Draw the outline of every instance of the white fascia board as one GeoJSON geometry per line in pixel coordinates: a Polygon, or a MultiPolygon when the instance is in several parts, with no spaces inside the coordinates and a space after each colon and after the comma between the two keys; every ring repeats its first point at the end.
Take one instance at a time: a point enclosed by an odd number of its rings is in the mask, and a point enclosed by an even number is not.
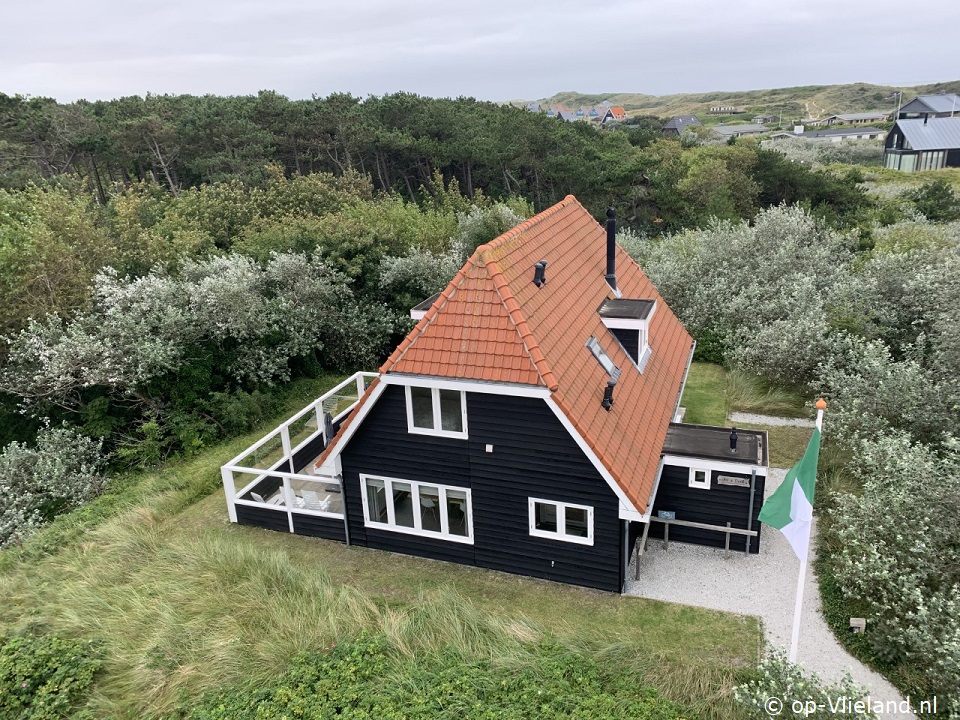
{"type": "Polygon", "coordinates": [[[411,309],[409,313],[410,317],[415,321],[418,321],[424,317],[427,311],[423,310],[417,310],[411,309]]]}
{"type": "Polygon", "coordinates": [[[646,511],[638,522],[648,523],[649,522],[661,479],[665,459],[661,458],[657,471],[655,482],[647,502],[646,511]]]}
{"type": "Polygon", "coordinates": [[[740,463],[727,461],[716,460],[708,458],[670,455],[665,454],[662,458],[662,464],[690,468],[695,467],[701,469],[707,469],[745,474],[755,471],[757,475],[767,477],[767,467],[758,464],[747,462],[740,463]]]}
{"type": "Polygon", "coordinates": [[[380,381],[371,391],[370,396],[360,409],[358,413],[341,437],[337,441],[335,446],[318,470],[327,472],[333,475],[341,475],[341,465],[339,459],[339,455],[360,426],[386,388],[382,375],[380,381]]]}
{"type": "Polygon", "coordinates": [[[555,415],[617,497],[620,503],[619,515],[621,519],[635,519],[642,516],[610,473],[569,420],[561,409],[551,397],[547,397],[545,401],[547,405],[555,415]]]}
{"type": "Polygon", "coordinates": [[[443,378],[432,376],[389,372],[379,376],[380,383],[386,385],[415,386],[470,392],[515,396],[520,397],[549,398],[551,394],[549,389],[545,387],[515,383],[498,383],[475,380],[466,380],[443,378]]]}

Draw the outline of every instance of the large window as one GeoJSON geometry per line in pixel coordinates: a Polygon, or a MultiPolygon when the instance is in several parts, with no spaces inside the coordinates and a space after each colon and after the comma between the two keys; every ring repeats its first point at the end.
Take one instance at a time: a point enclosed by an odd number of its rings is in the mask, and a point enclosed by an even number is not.
{"type": "Polygon", "coordinates": [[[416,482],[391,478],[361,475],[363,506],[366,527],[381,527],[392,531],[440,538],[457,542],[472,543],[472,518],[470,490],[437,484],[416,482]]]}
{"type": "Polygon", "coordinates": [[[408,428],[409,432],[459,438],[466,438],[467,434],[465,393],[461,391],[415,386],[406,386],[406,393],[408,428]]]}
{"type": "Polygon", "coordinates": [[[532,536],[548,538],[589,545],[593,545],[593,507],[570,504],[535,498],[529,498],[529,531],[532,536]]]}

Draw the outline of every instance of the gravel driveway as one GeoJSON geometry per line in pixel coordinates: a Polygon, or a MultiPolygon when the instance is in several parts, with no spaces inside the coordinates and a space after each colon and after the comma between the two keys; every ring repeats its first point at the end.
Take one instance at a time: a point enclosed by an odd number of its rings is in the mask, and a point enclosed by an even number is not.
{"type": "MultiPolygon", "coordinates": [[[[747,557],[742,553],[733,552],[726,559],[722,550],[675,542],[665,551],[661,540],[649,540],[647,551],[641,560],[640,581],[633,581],[635,569],[631,566],[625,594],[754,616],[761,618],[767,641],[772,645],[788,651],[792,627],[799,562],[783,535],[774,529],[763,526],[760,553],[747,557]]],[[[897,690],[887,681],[847,653],[835,638],[822,616],[819,590],[810,563],[807,572],[798,655],[798,661],[806,670],[815,672],[825,680],[838,681],[847,669],[858,684],[867,688],[872,699],[886,701],[902,699],[897,690]]],[[[765,491],[766,497],[782,482],[787,470],[771,468],[765,491]]],[[[915,716],[901,713],[880,716],[899,719],[915,716]]]]}

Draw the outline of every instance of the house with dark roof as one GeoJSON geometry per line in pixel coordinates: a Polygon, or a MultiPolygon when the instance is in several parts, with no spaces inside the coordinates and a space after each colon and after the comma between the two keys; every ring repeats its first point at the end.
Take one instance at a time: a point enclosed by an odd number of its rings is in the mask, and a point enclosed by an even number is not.
{"type": "Polygon", "coordinates": [[[887,121],[891,113],[873,111],[875,112],[848,113],[832,115],[825,118],[825,124],[829,126],[834,125],[867,125],[871,123],[887,121]]]}
{"type": "Polygon", "coordinates": [[[795,138],[803,138],[834,142],[839,142],[847,140],[877,140],[883,138],[886,132],[878,128],[868,127],[833,128],[804,131],[802,126],[796,126],[793,132],[785,131],[775,133],[768,138],[772,140],[795,138]]]}
{"type": "Polygon", "coordinates": [[[317,400],[221,469],[229,515],[232,522],[617,592],[622,590],[632,553],[639,554],[650,536],[758,552],[760,540],[759,513],[767,470],[767,433],[675,423],[695,343],[638,265],[616,244],[613,212],[609,210],[606,231],[572,195],[566,199],[476,250],[444,290],[412,311],[418,322],[376,373],[358,373],[317,400]]]}
{"type": "Polygon", "coordinates": [[[665,136],[672,137],[679,137],[687,128],[698,126],[702,126],[702,124],[696,116],[692,115],[678,115],[670,118],[662,127],[662,132],[665,136]]]}
{"type": "Polygon", "coordinates": [[[901,106],[898,113],[898,119],[937,118],[960,116],[960,96],[954,93],[945,93],[933,95],[922,95],[901,106]]]}
{"type": "Polygon", "coordinates": [[[762,125],[756,124],[740,124],[728,125],[720,124],[711,128],[716,134],[727,139],[737,138],[745,136],[754,136],[770,132],[770,129],[762,125]]]}
{"type": "Polygon", "coordinates": [[[949,117],[942,117],[898,119],[885,139],[884,167],[905,171],[935,170],[947,167],[960,167],[960,117],[949,117]]]}

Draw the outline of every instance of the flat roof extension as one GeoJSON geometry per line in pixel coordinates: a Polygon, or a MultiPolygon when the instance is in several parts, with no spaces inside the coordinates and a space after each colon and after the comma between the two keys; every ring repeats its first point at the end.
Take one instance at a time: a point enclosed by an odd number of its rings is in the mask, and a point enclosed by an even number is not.
{"type": "Polygon", "coordinates": [[[736,451],[730,451],[729,438],[733,428],[679,423],[670,423],[663,449],[663,454],[702,458],[706,459],[754,465],[768,466],[768,444],[767,431],[737,428],[738,443],[736,451]]]}

